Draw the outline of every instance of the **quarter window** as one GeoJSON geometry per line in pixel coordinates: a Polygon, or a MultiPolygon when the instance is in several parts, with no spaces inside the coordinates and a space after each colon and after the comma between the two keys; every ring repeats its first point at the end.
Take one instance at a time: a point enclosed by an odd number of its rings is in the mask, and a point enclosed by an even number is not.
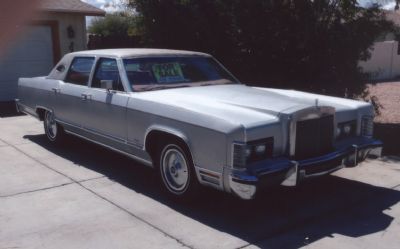
{"type": "Polygon", "coordinates": [[[113,85],[113,90],[122,91],[124,91],[123,84],[122,84],[118,68],[117,61],[114,59],[104,58],[100,58],[97,64],[96,70],[92,82],[92,87],[95,88],[102,88],[101,83],[102,80],[112,81],[113,85]]]}
{"type": "Polygon", "coordinates": [[[65,68],[65,66],[64,65],[60,65],[55,69],[59,72],[64,72],[65,68]]]}
{"type": "Polygon", "coordinates": [[[81,85],[87,85],[89,80],[89,76],[94,62],[94,58],[92,57],[78,57],[73,60],[73,61],[66,77],[65,81],[69,83],[81,85]]]}

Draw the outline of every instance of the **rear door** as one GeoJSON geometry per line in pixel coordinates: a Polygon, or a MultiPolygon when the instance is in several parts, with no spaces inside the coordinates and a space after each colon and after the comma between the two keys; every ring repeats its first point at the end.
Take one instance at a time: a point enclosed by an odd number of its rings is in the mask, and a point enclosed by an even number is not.
{"type": "Polygon", "coordinates": [[[60,83],[57,96],[56,118],[63,123],[76,128],[82,128],[85,123],[89,121],[85,111],[90,100],[88,84],[91,72],[93,68],[95,59],[94,57],[75,57],[72,62],[69,68],[64,81],[60,83]]]}
{"type": "Polygon", "coordinates": [[[88,107],[86,115],[88,121],[84,123],[84,128],[98,135],[98,140],[100,139],[102,143],[108,144],[121,150],[125,150],[127,133],[126,110],[129,96],[122,83],[116,58],[99,58],[96,64],[95,70],[93,75],[89,94],[91,97],[88,102],[88,107]],[[113,89],[109,90],[102,88],[101,80],[113,81],[113,89]]]}

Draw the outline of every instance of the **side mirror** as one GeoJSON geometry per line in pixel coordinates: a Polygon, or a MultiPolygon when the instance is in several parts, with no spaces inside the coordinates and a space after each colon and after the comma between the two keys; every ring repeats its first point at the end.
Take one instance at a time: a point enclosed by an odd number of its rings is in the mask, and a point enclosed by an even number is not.
{"type": "Polygon", "coordinates": [[[113,86],[114,82],[113,80],[102,80],[100,81],[101,85],[101,88],[106,89],[108,91],[109,91],[113,90],[113,86]]]}

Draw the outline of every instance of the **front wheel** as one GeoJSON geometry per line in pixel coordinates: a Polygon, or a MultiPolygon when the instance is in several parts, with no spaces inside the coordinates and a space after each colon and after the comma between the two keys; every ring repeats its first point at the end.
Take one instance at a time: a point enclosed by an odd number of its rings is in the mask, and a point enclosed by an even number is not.
{"type": "Polygon", "coordinates": [[[53,143],[58,143],[63,139],[64,135],[64,131],[63,129],[55,120],[53,112],[47,111],[45,112],[44,123],[44,127],[45,133],[49,141],[53,143]]]}
{"type": "Polygon", "coordinates": [[[185,199],[192,198],[194,194],[198,192],[199,184],[196,178],[194,170],[194,166],[189,152],[184,145],[178,142],[174,142],[165,144],[160,151],[159,158],[159,171],[162,181],[163,185],[170,195],[180,198],[185,199]]]}

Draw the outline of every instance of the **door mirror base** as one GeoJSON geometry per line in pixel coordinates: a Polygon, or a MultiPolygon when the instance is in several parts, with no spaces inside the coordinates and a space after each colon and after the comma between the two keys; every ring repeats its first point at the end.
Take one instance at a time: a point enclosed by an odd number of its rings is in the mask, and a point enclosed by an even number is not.
{"type": "Polygon", "coordinates": [[[101,88],[105,89],[110,92],[112,90],[113,90],[114,81],[112,80],[102,80],[100,81],[101,85],[101,88]]]}

